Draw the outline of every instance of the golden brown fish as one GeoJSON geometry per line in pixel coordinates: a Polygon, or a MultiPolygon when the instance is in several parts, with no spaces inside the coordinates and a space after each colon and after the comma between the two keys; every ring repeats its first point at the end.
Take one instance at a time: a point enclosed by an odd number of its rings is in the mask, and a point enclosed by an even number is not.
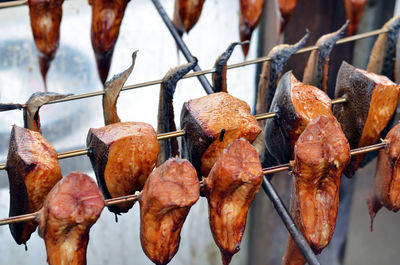
{"type": "Polygon", "coordinates": [[[177,29],[181,36],[186,32],[187,34],[192,29],[197,22],[201,14],[203,5],[205,0],[175,0],[174,10],[173,23],[176,29],[177,29]]]}
{"type": "Polygon", "coordinates": [[[350,22],[348,29],[348,35],[350,36],[356,33],[356,32],[358,25],[361,20],[363,11],[367,0],[344,0],[345,6],[346,16],[347,18],[350,22]]]}
{"type": "MultiPolygon", "coordinates": [[[[262,14],[264,5],[264,0],[240,0],[240,8],[239,23],[240,39],[243,43],[243,41],[250,41],[252,33],[257,26],[262,14]]],[[[250,44],[242,45],[242,50],[245,57],[247,56],[250,44]]]]}

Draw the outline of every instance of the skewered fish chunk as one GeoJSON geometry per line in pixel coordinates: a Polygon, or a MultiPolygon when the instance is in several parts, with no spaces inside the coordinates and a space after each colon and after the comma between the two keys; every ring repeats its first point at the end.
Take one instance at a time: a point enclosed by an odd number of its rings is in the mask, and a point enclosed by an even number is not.
{"type": "Polygon", "coordinates": [[[89,3],[92,7],[91,37],[91,40],[95,55],[98,70],[101,82],[104,84],[108,75],[115,45],[119,34],[120,27],[126,7],[130,0],[116,0],[112,1],[108,0],[89,0],[89,3]]]}
{"type": "MultiPolygon", "coordinates": [[[[176,131],[176,127],[174,119],[174,115],[173,98],[175,91],[177,83],[182,77],[194,68],[197,64],[197,58],[195,61],[190,63],[173,68],[167,72],[162,81],[161,84],[159,100],[158,116],[157,131],[158,134],[171,132],[176,131]]],[[[179,156],[178,143],[176,137],[168,139],[162,140],[159,144],[160,152],[157,161],[157,166],[161,164],[171,157],[179,156]]]]}
{"type": "Polygon", "coordinates": [[[33,36],[37,47],[39,51],[39,62],[41,74],[46,88],[46,77],[50,64],[54,57],[59,45],[60,31],[60,25],[62,17],[62,8],[63,0],[49,0],[45,1],[41,0],[28,0],[30,19],[33,36]]]}
{"type": "Polygon", "coordinates": [[[303,83],[315,86],[327,93],[327,83],[328,75],[329,59],[330,53],[334,45],[344,34],[348,26],[349,22],[347,20],[346,23],[339,29],[335,32],[324,35],[320,37],[315,45],[318,46],[318,49],[311,52],[308,60],[306,66],[303,77],[303,83]]]}
{"type": "Polygon", "coordinates": [[[294,146],[298,138],[310,121],[317,117],[322,115],[333,116],[331,109],[331,101],[325,93],[314,86],[306,85],[297,80],[291,72],[287,72],[282,77],[278,84],[277,90],[272,101],[270,112],[276,112],[277,116],[272,119],[267,120],[265,128],[265,144],[268,151],[272,156],[281,163],[287,163],[291,159],[294,146]]]}
{"type": "Polygon", "coordinates": [[[174,10],[173,23],[176,28],[182,37],[184,32],[189,33],[189,32],[197,22],[201,14],[202,8],[205,0],[175,0],[174,10]]]}
{"type": "Polygon", "coordinates": [[[147,256],[157,265],[163,265],[168,263],[174,256],[178,250],[180,241],[180,233],[184,222],[191,207],[198,200],[200,191],[200,184],[195,169],[187,160],[178,158],[171,158],[152,172],[146,182],[140,198],[140,218],[141,222],[140,229],[140,236],[142,248],[147,256]]]}
{"type": "MultiPolygon", "coordinates": [[[[320,253],[329,243],[333,235],[338,211],[339,193],[339,188],[342,172],[350,160],[350,149],[349,144],[339,124],[334,117],[328,116],[320,116],[310,122],[296,143],[294,153],[292,192],[291,197],[290,212],[296,224],[303,234],[315,253],[320,253]]],[[[284,265],[294,264],[298,265],[307,263],[305,259],[289,234],[286,248],[286,252],[281,263],[284,265]]]]}
{"type": "Polygon", "coordinates": [[[73,94],[60,94],[52,92],[37,92],[33,93],[26,103],[27,107],[23,111],[24,123],[24,127],[31,130],[41,133],[41,126],[39,112],[40,108],[45,104],[53,100],[62,99],[73,94]]]}
{"type": "Polygon", "coordinates": [[[375,43],[370,55],[369,62],[367,67],[367,71],[372,72],[377,74],[381,74],[386,76],[394,82],[399,83],[400,81],[399,74],[400,76],[400,70],[397,70],[398,66],[397,55],[398,57],[397,46],[400,30],[400,16],[396,16],[389,20],[382,28],[388,30],[388,33],[379,35],[375,43]]]}
{"type": "Polygon", "coordinates": [[[43,208],[39,213],[38,219],[40,231],[40,235],[44,238],[47,252],[47,260],[50,265],[58,265],[62,264],[77,265],[86,265],[86,254],[90,229],[99,217],[104,207],[104,200],[96,184],[90,177],[82,173],[78,172],[72,173],[56,184],[49,194],[45,201],[43,208]]]}
{"type": "MultiPolygon", "coordinates": [[[[155,165],[159,150],[157,136],[153,128],[148,124],[140,122],[122,122],[112,124],[96,129],[90,129],[87,138],[88,155],[90,159],[100,188],[105,198],[108,199],[133,194],[137,191],[141,190],[148,176],[155,165]]],[[[130,202],[108,207],[111,212],[118,214],[127,212],[134,204],[130,202]]]]}
{"type": "Polygon", "coordinates": [[[281,17],[280,34],[284,31],[296,7],[297,3],[298,0],[277,0],[281,17]]]}
{"type": "MultiPolygon", "coordinates": [[[[62,177],[55,150],[47,140],[39,133],[14,125],[11,132],[10,143],[6,166],[10,187],[10,217],[25,214],[36,212],[41,208],[47,195],[53,187],[62,177]]],[[[14,240],[19,244],[25,244],[32,234],[36,229],[37,224],[32,221],[21,223],[14,223],[9,225],[14,240]]]]}
{"type": "Polygon", "coordinates": [[[367,0],[344,0],[345,4],[346,17],[350,22],[348,29],[348,34],[349,36],[353,35],[356,31],[359,23],[361,20],[362,14],[367,0]]]}
{"type": "MultiPolygon", "coordinates": [[[[393,114],[397,105],[399,94],[399,89],[398,85],[389,80],[387,77],[371,73],[354,67],[345,62],[343,62],[339,70],[337,78],[335,93],[336,98],[345,96],[347,100],[346,104],[335,104],[332,111],[340,123],[352,149],[362,147],[376,143],[382,131],[386,126],[393,114]]],[[[352,158],[350,163],[345,172],[346,176],[351,177],[360,165],[366,154],[362,154],[352,158]]]]}
{"type": "Polygon", "coordinates": [[[384,141],[386,145],[385,149],[380,150],[378,157],[377,168],[374,183],[371,190],[370,195],[367,201],[368,206],[371,219],[371,232],[372,230],[373,220],[377,213],[383,206],[392,211],[397,212],[400,208],[400,180],[399,175],[400,163],[399,159],[400,153],[400,123],[391,129],[384,141]]]}
{"type": "MultiPolygon", "coordinates": [[[[263,12],[264,0],[240,0],[240,12],[239,21],[240,41],[250,41],[252,33],[257,26],[263,12]]],[[[242,50],[245,57],[247,56],[250,44],[242,45],[242,50]]]]}
{"type": "Polygon", "coordinates": [[[228,265],[233,255],[239,251],[240,247],[240,243],[245,229],[248,211],[256,193],[258,192],[261,185],[263,176],[261,164],[257,152],[251,144],[241,138],[233,142],[223,153],[213,167],[209,175],[205,180],[205,194],[208,200],[209,210],[209,218],[211,230],[215,241],[221,251],[223,264],[228,265]]]}
{"type": "Polygon", "coordinates": [[[182,144],[183,149],[181,153],[183,157],[188,159],[195,167],[199,176],[207,176],[212,167],[226,147],[236,139],[243,138],[251,142],[257,137],[261,130],[257,123],[256,119],[250,114],[250,108],[247,103],[224,92],[211,94],[197,99],[190,100],[184,104],[181,114],[181,126],[185,132],[182,144]]]}

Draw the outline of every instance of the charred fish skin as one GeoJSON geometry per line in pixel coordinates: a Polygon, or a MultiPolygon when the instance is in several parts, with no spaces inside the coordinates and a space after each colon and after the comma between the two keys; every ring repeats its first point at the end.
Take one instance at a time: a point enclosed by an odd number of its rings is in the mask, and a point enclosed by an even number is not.
{"type": "Polygon", "coordinates": [[[349,24],[349,21],[347,21],[341,28],[336,31],[332,33],[326,34],[319,38],[316,44],[319,49],[312,51],[307,62],[303,77],[303,83],[315,86],[327,93],[327,85],[329,56],[333,47],[338,40],[342,38],[349,24]]]}
{"type": "Polygon", "coordinates": [[[276,117],[267,120],[264,131],[264,136],[265,146],[268,151],[275,159],[281,163],[288,163],[292,158],[292,154],[295,143],[309,122],[318,116],[322,115],[333,116],[331,109],[331,101],[325,93],[317,88],[312,86],[303,84],[295,78],[291,72],[287,72],[282,77],[278,84],[277,90],[274,96],[269,112],[276,112],[276,117]]]}
{"type": "MultiPolygon", "coordinates": [[[[310,33],[307,31],[305,35],[296,43],[292,45],[283,44],[276,46],[268,53],[269,61],[267,61],[263,64],[262,71],[260,75],[260,80],[258,85],[257,94],[256,112],[257,114],[268,112],[276,90],[278,80],[283,68],[292,55],[304,46],[309,37],[310,33]]],[[[264,125],[263,123],[260,124],[264,125]]]]}
{"type": "Polygon", "coordinates": [[[60,31],[60,25],[62,17],[62,5],[65,0],[50,0],[46,1],[40,0],[28,0],[30,20],[33,35],[36,46],[39,51],[39,62],[41,74],[46,88],[46,78],[50,63],[54,58],[57,49],[59,45],[60,31]]]}
{"type": "Polygon", "coordinates": [[[75,265],[86,265],[86,255],[90,229],[100,216],[105,204],[104,199],[97,186],[91,178],[85,174],[78,172],[70,174],[58,183],[51,191],[46,199],[42,210],[39,212],[38,221],[40,229],[40,235],[44,238],[47,254],[47,260],[50,265],[68,264],[75,265]]]}
{"type": "MultiPolygon", "coordinates": [[[[175,91],[177,83],[180,79],[190,71],[197,65],[197,58],[195,61],[184,65],[179,66],[170,70],[164,77],[161,84],[158,113],[157,132],[158,134],[171,132],[176,131],[176,127],[174,119],[174,115],[173,98],[175,91]]],[[[159,142],[159,149],[160,149],[157,161],[157,166],[160,165],[168,159],[168,158],[177,156],[179,153],[178,142],[176,138],[165,139],[159,142]]]]}
{"type": "MultiPolygon", "coordinates": [[[[264,0],[239,0],[240,2],[239,28],[240,34],[240,41],[242,42],[251,40],[252,33],[257,26],[261,17],[263,10],[264,4],[264,0]]],[[[245,57],[247,56],[250,44],[242,45],[242,50],[245,57]]]]}
{"type": "MultiPolygon", "coordinates": [[[[344,134],[341,129],[340,125],[334,117],[322,115],[310,122],[296,143],[294,153],[292,190],[290,208],[290,212],[295,222],[316,254],[320,253],[329,243],[333,235],[337,216],[339,199],[339,189],[342,172],[350,160],[350,146],[344,134]]],[[[282,260],[282,264],[286,265],[290,264],[294,264],[298,265],[307,263],[305,259],[289,234],[285,255],[282,260]]]]}
{"type": "Polygon", "coordinates": [[[400,29],[400,16],[396,16],[389,20],[381,29],[387,29],[389,33],[379,35],[372,49],[367,68],[367,71],[387,76],[390,79],[395,82],[399,82],[396,77],[398,75],[395,71],[395,64],[398,62],[395,59],[397,55],[396,52],[400,29]]]}
{"type": "Polygon", "coordinates": [[[361,20],[362,14],[367,0],[344,0],[345,4],[346,17],[350,22],[348,29],[348,35],[351,36],[356,32],[358,25],[361,20]]]}
{"type": "Polygon", "coordinates": [[[209,209],[209,217],[210,227],[215,241],[221,252],[223,264],[228,265],[233,255],[239,251],[246,224],[248,210],[253,200],[261,185],[263,176],[261,164],[257,152],[249,142],[243,139],[238,139],[228,146],[213,167],[208,177],[204,180],[205,186],[204,190],[208,201],[209,209]]]}
{"type": "Polygon", "coordinates": [[[196,169],[200,178],[207,175],[218,158],[225,148],[236,139],[243,138],[252,143],[261,131],[261,130],[255,118],[250,112],[250,108],[247,103],[228,94],[228,93],[221,92],[212,94],[199,98],[190,100],[184,104],[181,114],[181,127],[185,132],[182,143],[182,156],[190,161],[196,169]]]}
{"type": "Polygon", "coordinates": [[[400,208],[400,183],[399,179],[400,167],[399,161],[400,151],[400,123],[399,123],[390,130],[385,139],[386,147],[379,151],[376,174],[367,203],[371,219],[371,232],[373,227],[373,221],[378,211],[384,206],[390,211],[397,212],[400,208]]]}
{"type": "Polygon", "coordinates": [[[116,0],[112,1],[108,0],[89,0],[89,3],[92,7],[91,34],[91,40],[95,55],[98,71],[102,85],[106,82],[110,67],[114,49],[119,33],[120,27],[127,5],[130,0],[116,0]]]}
{"type": "MultiPolygon", "coordinates": [[[[347,100],[345,104],[335,104],[333,108],[333,113],[340,123],[352,149],[374,144],[378,141],[380,134],[386,126],[391,118],[396,108],[399,95],[399,86],[392,82],[386,77],[361,70],[356,68],[345,62],[343,62],[338,72],[335,93],[335,97],[345,97],[347,100]]],[[[344,172],[347,177],[351,177],[360,165],[365,155],[359,155],[351,159],[352,160],[344,172]]]]}
{"type": "MultiPolygon", "coordinates": [[[[42,137],[39,133],[14,125],[11,132],[10,143],[6,166],[10,188],[10,208],[9,217],[31,213],[38,211],[42,206],[46,196],[54,185],[62,178],[61,171],[58,163],[56,151],[47,140],[42,137]]],[[[19,223],[13,223],[9,225],[10,230],[13,237],[17,244],[25,244],[29,240],[30,236],[36,229],[37,224],[33,221],[19,223]]]]}
{"type": "MultiPolygon", "coordinates": [[[[152,126],[146,123],[138,122],[124,122],[113,124],[96,129],[90,129],[88,133],[87,140],[88,155],[95,173],[97,181],[101,191],[106,199],[129,195],[141,190],[149,174],[155,166],[159,150],[158,145],[157,136],[152,126]]],[[[115,214],[126,213],[133,205],[133,203],[123,203],[118,205],[108,206],[108,209],[115,214]]]]}
{"type": "Polygon", "coordinates": [[[142,248],[147,256],[157,265],[167,264],[174,256],[178,250],[180,241],[180,234],[182,227],[191,207],[197,202],[200,192],[200,185],[196,171],[187,159],[171,158],[153,171],[146,182],[140,197],[140,237],[142,248]]]}
{"type": "Polygon", "coordinates": [[[236,46],[238,45],[242,45],[249,44],[249,41],[245,41],[243,42],[235,42],[230,44],[226,51],[223,52],[217,59],[214,65],[215,70],[212,74],[213,87],[213,91],[214,93],[223,92],[227,92],[227,84],[226,79],[227,67],[227,63],[236,46]]]}
{"type": "Polygon", "coordinates": [[[204,0],[175,0],[174,10],[173,23],[176,29],[177,29],[181,36],[186,32],[187,34],[192,29],[197,22],[200,17],[203,8],[204,0]]]}
{"type": "Polygon", "coordinates": [[[41,133],[41,126],[39,113],[39,109],[45,104],[53,100],[62,99],[73,94],[60,94],[53,92],[34,92],[31,96],[26,103],[26,108],[23,109],[24,127],[30,130],[41,133]]]}
{"type": "Polygon", "coordinates": [[[118,115],[116,106],[117,104],[117,100],[122,89],[126,81],[129,77],[134,67],[138,51],[135,51],[132,55],[132,63],[130,67],[121,73],[116,75],[110,80],[105,83],[105,89],[103,97],[103,113],[105,125],[108,125],[113,123],[117,123],[121,121],[118,115]]]}

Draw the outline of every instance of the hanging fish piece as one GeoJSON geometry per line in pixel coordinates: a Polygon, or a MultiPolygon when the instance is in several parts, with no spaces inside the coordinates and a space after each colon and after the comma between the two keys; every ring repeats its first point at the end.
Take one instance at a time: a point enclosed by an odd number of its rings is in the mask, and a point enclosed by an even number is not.
{"type": "Polygon", "coordinates": [[[105,83],[105,89],[103,99],[103,113],[106,126],[107,125],[120,122],[120,118],[118,116],[116,107],[117,103],[117,100],[119,96],[120,92],[131,73],[134,67],[136,59],[137,53],[139,51],[135,51],[132,55],[132,63],[130,67],[121,73],[116,75],[110,80],[105,83]]]}
{"type": "Polygon", "coordinates": [[[348,26],[349,21],[346,22],[340,29],[335,32],[324,35],[320,37],[315,45],[318,46],[318,49],[311,52],[307,62],[303,77],[303,83],[315,86],[327,93],[328,68],[329,66],[329,57],[332,49],[334,45],[338,40],[342,38],[348,26]]]}
{"type": "Polygon", "coordinates": [[[306,127],[312,120],[319,116],[324,115],[333,117],[331,109],[332,104],[330,98],[322,91],[314,86],[306,85],[296,79],[291,72],[286,72],[280,80],[269,111],[277,113],[276,117],[267,120],[264,131],[264,137],[265,145],[268,151],[275,159],[281,163],[287,163],[292,159],[292,155],[295,143],[306,127]]]}
{"type": "Polygon", "coordinates": [[[142,248],[145,254],[157,265],[161,265],[168,264],[178,250],[180,242],[180,235],[182,227],[191,208],[199,199],[200,191],[200,183],[197,177],[196,171],[188,160],[177,158],[170,158],[151,173],[144,187],[140,197],[140,239],[142,248]]]}
{"type": "Polygon", "coordinates": [[[361,20],[364,8],[367,1],[368,0],[344,0],[346,16],[350,23],[349,22],[348,31],[348,36],[351,36],[356,33],[357,28],[359,23],[361,20]]]}
{"type": "Polygon", "coordinates": [[[95,55],[96,61],[101,83],[104,84],[108,76],[112,58],[114,49],[119,33],[120,27],[126,7],[130,0],[116,0],[112,1],[106,0],[89,0],[89,3],[92,7],[91,37],[91,40],[95,55]]]}
{"type": "Polygon", "coordinates": [[[45,1],[41,0],[28,0],[30,19],[32,31],[35,43],[39,51],[39,62],[41,74],[44,82],[46,91],[47,91],[46,78],[49,67],[51,62],[54,58],[57,48],[58,50],[60,35],[60,25],[62,17],[62,5],[65,0],[49,0],[45,1]]]}
{"type": "Polygon", "coordinates": [[[226,147],[237,139],[242,138],[248,140],[251,144],[261,131],[261,129],[253,115],[250,112],[250,108],[247,103],[224,92],[219,92],[185,102],[181,114],[181,127],[185,132],[182,142],[182,157],[187,158],[193,165],[196,169],[199,177],[203,176],[207,176],[214,164],[218,159],[226,147]]]}
{"type": "Polygon", "coordinates": [[[198,21],[202,11],[204,0],[175,0],[174,10],[173,23],[176,29],[177,29],[181,36],[185,33],[189,33],[189,32],[194,26],[198,21]]]}
{"type": "MultiPolygon", "coordinates": [[[[47,195],[56,183],[62,179],[61,170],[58,163],[57,154],[54,148],[40,133],[14,125],[12,128],[6,166],[10,188],[10,208],[9,217],[36,212],[41,208],[47,195]]],[[[17,244],[26,244],[32,234],[36,229],[37,224],[33,221],[28,222],[14,223],[9,226],[12,235],[17,244]]]]}
{"type": "Polygon", "coordinates": [[[226,79],[227,67],[227,63],[234,49],[237,45],[245,45],[250,43],[249,41],[245,41],[243,42],[235,42],[229,45],[229,46],[225,52],[218,57],[214,65],[215,70],[216,71],[212,73],[213,89],[214,93],[219,92],[227,92],[227,83],[226,79]]]}
{"type": "MultiPolygon", "coordinates": [[[[332,238],[334,231],[338,214],[339,194],[339,189],[342,172],[350,160],[350,149],[349,144],[343,132],[340,125],[334,117],[322,115],[316,118],[309,123],[295,144],[294,153],[294,161],[291,162],[293,179],[291,191],[290,213],[302,233],[313,250],[315,254],[319,254],[329,243],[332,238]]],[[[282,265],[301,265],[306,264],[305,258],[290,235],[288,236],[285,254],[282,260],[282,265]]]]}
{"type": "MultiPolygon", "coordinates": [[[[264,0],[239,0],[240,2],[239,28],[240,35],[240,39],[242,42],[251,40],[252,33],[257,26],[261,17],[263,10],[264,4],[264,0]]],[[[242,45],[242,50],[245,57],[247,56],[250,44],[242,45]]]]}
{"type": "Polygon", "coordinates": [[[23,112],[24,120],[24,127],[31,130],[41,133],[41,126],[40,122],[39,109],[45,104],[51,101],[64,98],[73,94],[60,94],[53,92],[36,92],[30,97],[26,103],[26,107],[23,112]]]}
{"type": "MultiPolygon", "coordinates": [[[[158,134],[176,131],[176,127],[174,119],[173,97],[176,89],[177,82],[197,65],[197,58],[195,61],[190,63],[173,68],[167,72],[162,81],[160,90],[159,103],[158,113],[157,132],[158,134]]],[[[166,139],[159,142],[159,153],[157,161],[157,166],[160,165],[170,158],[179,155],[178,144],[177,140],[174,136],[174,138],[166,139]]]]}
{"type": "Polygon", "coordinates": [[[45,242],[47,254],[47,260],[49,265],[59,265],[63,264],[76,265],[86,265],[86,256],[90,229],[100,216],[105,204],[104,199],[95,182],[87,175],[80,172],[70,174],[56,184],[47,197],[43,207],[38,214],[39,231],[45,242]]]}
{"type": "Polygon", "coordinates": [[[397,212],[400,208],[400,165],[400,123],[399,123],[390,130],[383,142],[386,143],[386,148],[379,151],[376,173],[370,194],[367,200],[367,203],[371,219],[371,230],[372,232],[374,218],[379,210],[384,206],[390,211],[397,212]]]}
{"type": "Polygon", "coordinates": [[[399,84],[400,80],[399,79],[400,71],[396,71],[398,66],[398,62],[396,59],[399,55],[397,51],[400,33],[400,16],[396,16],[389,20],[382,28],[388,30],[388,34],[380,34],[376,40],[370,55],[369,62],[367,67],[367,71],[387,76],[391,80],[399,84]]]}
{"type": "MultiPolygon", "coordinates": [[[[345,134],[350,144],[351,149],[358,148],[373,144],[377,142],[383,129],[386,127],[396,108],[399,96],[399,86],[384,76],[358,69],[345,62],[343,62],[338,72],[335,91],[335,98],[344,97],[347,99],[346,104],[335,104],[333,108],[333,113],[340,123],[345,134]]],[[[346,176],[351,177],[360,165],[366,154],[362,154],[352,158],[349,165],[344,172],[346,176]]]]}
{"type": "Polygon", "coordinates": [[[209,211],[209,221],[211,230],[215,241],[221,252],[223,264],[228,265],[233,255],[239,251],[241,242],[246,225],[248,210],[255,196],[258,192],[262,182],[263,176],[261,164],[257,152],[249,142],[243,139],[237,139],[225,149],[218,160],[214,165],[209,175],[204,181],[204,192],[208,201],[209,211]]]}
{"type": "Polygon", "coordinates": [[[280,34],[282,34],[286,27],[296,7],[298,0],[277,0],[281,17],[280,32],[280,34]]]}

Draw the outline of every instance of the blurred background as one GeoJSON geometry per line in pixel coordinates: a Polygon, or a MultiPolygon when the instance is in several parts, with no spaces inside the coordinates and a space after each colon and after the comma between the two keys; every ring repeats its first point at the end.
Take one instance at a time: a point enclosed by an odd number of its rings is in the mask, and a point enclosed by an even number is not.
{"type": "MultiPolygon", "coordinates": [[[[162,78],[170,68],[187,62],[177,50],[175,43],[150,0],[133,0],[128,5],[114,52],[109,78],[130,66],[132,51],[139,50],[135,67],[126,85],[134,84],[162,78]]],[[[369,232],[369,216],[365,202],[375,171],[376,161],[372,160],[365,168],[359,170],[353,180],[343,180],[350,189],[354,189],[354,196],[340,202],[351,209],[348,216],[349,228],[347,244],[339,244],[340,248],[331,250],[321,260],[321,264],[396,264],[400,233],[396,226],[400,221],[400,216],[384,210],[380,211],[375,220],[374,233],[369,232]]],[[[77,94],[102,90],[102,85],[99,80],[90,38],[91,9],[86,0],[66,0],[63,5],[60,45],[47,76],[48,91],[77,94]]],[[[37,52],[31,32],[28,6],[0,9],[0,103],[24,103],[34,92],[45,91],[37,60],[37,52]]],[[[312,33],[306,45],[312,45],[323,34],[337,30],[345,21],[343,0],[299,0],[297,6],[284,34],[278,40],[275,27],[276,7],[273,0],[265,0],[264,11],[259,27],[254,31],[247,60],[267,55],[271,48],[280,42],[293,43],[303,36],[307,27],[312,33]]],[[[88,264],[152,264],[142,251],[139,238],[139,208],[136,204],[129,212],[119,217],[119,222],[115,223],[114,215],[106,209],[91,230],[88,251],[88,264]]],[[[59,153],[86,147],[86,136],[89,129],[104,126],[101,96],[43,106],[40,111],[43,134],[59,153]]],[[[217,57],[233,42],[239,40],[239,1],[225,0],[206,0],[197,25],[183,38],[202,69],[212,68],[217,57]]],[[[233,257],[232,264],[279,264],[284,250],[287,232],[265,194],[260,191],[250,213],[247,228],[241,247],[241,251],[233,257]]],[[[208,212],[206,200],[202,197],[191,210],[183,228],[179,251],[170,264],[221,264],[220,254],[212,238],[208,223],[208,212]]],[[[118,113],[122,121],[141,121],[150,123],[156,128],[159,86],[155,85],[122,92],[118,101],[118,113]]],[[[8,227],[0,227],[0,260],[2,264],[46,264],[46,254],[43,240],[35,233],[28,242],[28,251],[14,242],[8,227]]],[[[329,74],[329,95],[333,94],[337,70],[343,59],[365,69],[375,37],[337,46],[333,49],[329,74]]],[[[260,64],[228,70],[228,89],[231,94],[246,101],[253,109],[260,64]]],[[[395,0],[376,1],[369,0],[357,32],[364,32],[379,28],[398,11],[399,7],[395,0]]],[[[175,116],[178,127],[181,106],[189,99],[206,95],[196,77],[179,81],[174,100],[175,116]]],[[[23,127],[22,110],[0,112],[0,162],[5,162],[7,155],[10,130],[13,123],[23,127]]],[[[94,176],[87,156],[59,160],[63,175],[79,170],[94,176]]],[[[8,178],[4,169],[0,174],[0,218],[8,217],[9,203],[8,178]]],[[[295,77],[301,78],[308,54],[292,56],[284,70],[294,70],[295,77]]],[[[290,177],[285,173],[273,180],[287,207],[290,187],[290,177]]],[[[231,57],[229,64],[241,62],[245,59],[239,46],[231,57]]],[[[171,18],[173,13],[174,0],[162,0],[163,5],[171,18]]]]}

